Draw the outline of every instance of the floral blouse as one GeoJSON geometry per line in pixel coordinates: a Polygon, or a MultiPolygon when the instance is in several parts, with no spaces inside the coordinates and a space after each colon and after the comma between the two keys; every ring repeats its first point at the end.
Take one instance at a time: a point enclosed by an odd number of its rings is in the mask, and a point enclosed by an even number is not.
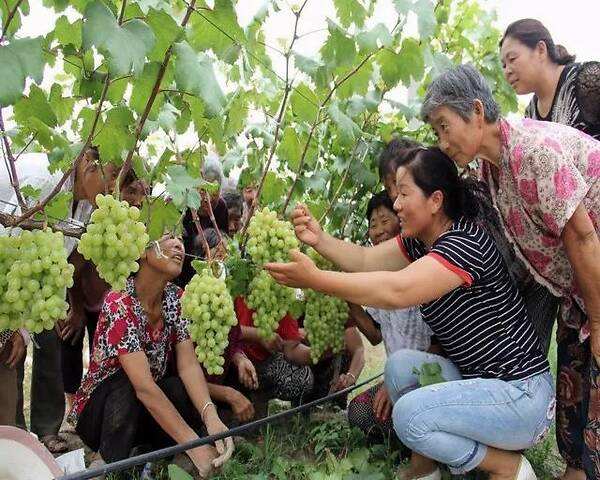
{"type": "MultiPolygon", "coordinates": [[[[488,184],[494,204],[499,211],[507,238],[514,245],[517,256],[523,261],[537,281],[545,286],[555,295],[565,298],[562,315],[572,328],[581,328],[582,316],[570,313],[572,299],[585,311],[583,299],[577,287],[572,269],[562,244],[561,234],[566,224],[581,202],[586,207],[596,230],[600,235],[600,143],[588,135],[568,126],[525,118],[516,120],[500,120],[502,149],[499,170],[494,169],[488,162],[482,162],[481,173],[484,181],[488,184]]],[[[587,328],[582,334],[587,336],[587,328]]]]}
{"type": "Polygon", "coordinates": [[[156,382],[165,376],[169,361],[173,358],[175,345],[190,338],[187,327],[187,322],[181,315],[180,298],[183,290],[170,282],[165,289],[162,307],[164,321],[162,325],[154,327],[150,325],[136,294],[133,279],[129,279],[124,292],[109,292],[105,298],[98,322],[94,338],[92,356],[88,370],[75,397],[73,407],[67,420],[75,425],[80,415],[95,389],[104,381],[121,369],[119,356],[139,351],[143,351],[147,356],[152,376],[156,382]]]}

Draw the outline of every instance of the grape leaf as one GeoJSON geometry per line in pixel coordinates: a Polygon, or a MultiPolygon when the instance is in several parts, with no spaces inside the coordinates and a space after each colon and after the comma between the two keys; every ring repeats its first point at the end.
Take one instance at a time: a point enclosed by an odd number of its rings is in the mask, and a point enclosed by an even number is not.
{"type": "Polygon", "coordinates": [[[413,368],[413,373],[418,376],[418,381],[420,386],[423,387],[440,383],[447,382],[442,375],[442,368],[438,362],[433,362],[431,363],[423,363],[420,368],[413,368]]]}
{"type": "Polygon", "coordinates": [[[354,95],[364,95],[367,93],[370,82],[372,71],[372,62],[368,61],[364,65],[340,85],[337,90],[337,96],[342,99],[346,99],[354,95]]]}
{"type": "Polygon", "coordinates": [[[21,96],[25,87],[25,79],[28,77],[32,78],[36,83],[41,83],[43,76],[44,63],[42,55],[42,37],[34,38],[15,39],[5,46],[0,46],[0,79],[0,107],[3,107],[14,104],[21,96]]]}
{"type": "Polygon", "coordinates": [[[341,67],[347,67],[353,64],[356,54],[356,46],[354,40],[347,35],[346,32],[332,21],[328,19],[328,25],[329,35],[325,43],[322,47],[320,51],[321,56],[329,68],[334,69],[341,67]]]}
{"type": "MultiPolygon", "coordinates": [[[[161,65],[155,62],[146,63],[142,76],[133,83],[132,93],[130,99],[130,107],[139,115],[141,115],[145,109],[153,88],[161,65]]],[[[156,97],[149,114],[148,118],[151,120],[155,120],[162,107],[164,100],[164,95],[159,94],[156,97]]],[[[164,83],[166,79],[163,78],[164,83]]]]}
{"type": "Polygon", "coordinates": [[[73,113],[73,108],[75,103],[75,99],[71,97],[62,97],[63,90],[60,84],[56,83],[52,85],[49,97],[49,103],[56,116],[58,124],[61,125],[65,123],[69,119],[73,113]]]}
{"type": "Polygon", "coordinates": [[[417,41],[411,38],[405,38],[399,53],[400,59],[400,77],[406,84],[410,83],[411,79],[414,81],[419,81],[422,77],[424,73],[424,59],[420,42],[417,41]]]}
{"type": "Polygon", "coordinates": [[[171,463],[168,467],[169,480],[194,480],[191,476],[178,466],[171,463]]]}
{"type": "Polygon", "coordinates": [[[371,53],[381,47],[389,47],[393,42],[393,38],[385,25],[381,23],[379,23],[369,31],[364,31],[357,34],[356,39],[360,52],[364,54],[371,53]]]}
{"type": "Polygon", "coordinates": [[[237,135],[243,130],[248,114],[248,109],[249,95],[245,92],[240,90],[234,94],[233,99],[229,102],[229,106],[227,114],[224,128],[226,136],[237,135]]]}
{"type": "Polygon", "coordinates": [[[67,16],[60,16],[56,22],[54,33],[56,35],[56,39],[64,46],[71,45],[76,49],[80,49],[82,45],[82,20],[80,19],[72,23],[69,22],[67,16]]]}
{"type": "Polygon", "coordinates": [[[48,217],[49,223],[54,223],[58,221],[63,220],[70,216],[73,198],[73,192],[60,192],[45,206],[44,211],[48,217]]]}
{"type": "Polygon", "coordinates": [[[295,130],[292,126],[288,126],[284,131],[280,142],[277,148],[277,155],[280,161],[285,161],[290,169],[295,171],[298,168],[302,151],[298,136],[295,130]]]}
{"type": "Polygon", "coordinates": [[[51,127],[57,126],[58,121],[47,99],[45,94],[40,88],[35,85],[32,85],[28,96],[24,97],[14,105],[14,113],[16,122],[25,122],[32,117],[38,118],[47,125],[51,127]]]}
{"type": "Polygon", "coordinates": [[[214,73],[212,62],[207,56],[202,54],[199,57],[187,42],[175,43],[174,50],[176,55],[175,70],[175,80],[179,89],[199,96],[203,101],[206,107],[205,111],[208,117],[214,117],[221,114],[225,103],[225,97],[214,73]]]}
{"type": "Polygon", "coordinates": [[[314,92],[305,84],[301,83],[292,92],[290,100],[293,114],[301,120],[312,124],[316,119],[319,108],[319,102],[314,92]]]}
{"type": "Polygon", "coordinates": [[[181,214],[173,202],[167,202],[162,198],[156,198],[144,202],[142,206],[141,216],[141,220],[145,222],[150,241],[156,240],[162,237],[165,232],[175,230],[178,225],[181,214]]]}
{"type": "Polygon", "coordinates": [[[358,27],[362,27],[365,21],[367,14],[367,12],[363,5],[357,0],[334,0],[334,4],[338,18],[343,26],[348,27],[353,23],[358,27]]]}
{"type": "Polygon", "coordinates": [[[162,62],[166,52],[171,45],[183,34],[183,30],[176,22],[171,15],[162,10],[157,10],[150,8],[146,18],[148,24],[154,33],[156,40],[154,47],[149,55],[149,60],[153,61],[162,62]]]}
{"type": "Polygon", "coordinates": [[[360,129],[356,123],[349,117],[339,109],[337,103],[333,103],[328,107],[328,112],[331,118],[338,128],[338,134],[342,143],[347,144],[352,144],[360,133],[360,129]]]}
{"type": "Polygon", "coordinates": [[[417,0],[414,4],[412,8],[417,16],[418,22],[419,34],[422,39],[430,37],[435,33],[437,22],[434,10],[434,6],[431,0],[417,0]]]}
{"type": "Polygon", "coordinates": [[[88,5],[85,11],[82,38],[83,47],[88,50],[94,45],[106,57],[110,74],[114,76],[127,75],[131,70],[136,76],[142,73],[144,65],[145,58],[153,48],[155,43],[155,37],[151,28],[145,23],[138,19],[131,20],[119,27],[115,17],[108,7],[100,1],[96,0],[88,5]]]}
{"type": "Polygon", "coordinates": [[[40,198],[41,193],[41,189],[39,188],[34,187],[30,185],[23,185],[19,188],[24,198],[27,199],[36,200],[40,198]]]}
{"type": "Polygon", "coordinates": [[[285,182],[277,176],[275,172],[269,171],[266,175],[265,180],[261,194],[261,203],[270,204],[280,201],[283,197],[285,192],[285,182]]]}
{"type": "Polygon", "coordinates": [[[213,9],[198,10],[199,13],[193,15],[189,23],[188,38],[194,49],[201,51],[211,49],[219,59],[233,63],[237,58],[239,50],[236,46],[237,43],[244,43],[245,35],[238,23],[237,16],[231,0],[215,0],[213,9]]]}
{"type": "Polygon", "coordinates": [[[132,149],[134,143],[134,139],[131,133],[131,129],[134,123],[134,119],[132,111],[128,107],[120,106],[112,109],[108,111],[105,122],[98,126],[94,142],[98,147],[100,157],[103,163],[114,161],[119,163],[121,159],[122,151],[132,149]]]}

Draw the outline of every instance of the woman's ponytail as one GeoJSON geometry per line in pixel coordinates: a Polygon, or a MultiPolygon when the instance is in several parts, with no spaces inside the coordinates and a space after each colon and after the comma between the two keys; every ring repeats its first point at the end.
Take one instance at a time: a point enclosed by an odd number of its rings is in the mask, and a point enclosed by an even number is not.
{"type": "Polygon", "coordinates": [[[576,58],[576,55],[571,55],[566,48],[562,45],[556,44],[553,52],[550,56],[552,60],[556,63],[560,65],[566,65],[574,62],[576,58]]]}

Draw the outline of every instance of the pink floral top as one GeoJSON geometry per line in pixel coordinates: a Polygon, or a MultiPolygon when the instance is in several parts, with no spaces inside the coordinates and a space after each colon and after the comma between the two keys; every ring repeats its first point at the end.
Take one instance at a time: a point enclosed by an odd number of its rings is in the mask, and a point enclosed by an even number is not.
{"type": "Polygon", "coordinates": [[[150,324],[137,296],[133,280],[129,278],[124,292],[111,291],[105,297],[94,337],[92,354],[89,368],[75,397],[73,407],[67,420],[75,426],[79,417],[94,391],[100,384],[121,369],[119,356],[139,351],[143,351],[147,356],[152,376],[156,382],[165,376],[169,361],[173,358],[175,345],[190,338],[188,333],[187,322],[181,315],[180,298],[183,290],[170,282],[165,288],[162,307],[164,324],[154,327],[150,324]]]}
{"type": "MultiPolygon", "coordinates": [[[[527,118],[515,120],[500,120],[502,149],[498,176],[494,176],[494,169],[488,162],[482,162],[481,171],[483,179],[489,186],[493,201],[500,213],[507,238],[516,247],[515,252],[525,264],[537,281],[544,285],[555,295],[566,299],[564,311],[569,310],[573,298],[585,312],[583,300],[575,282],[574,275],[560,237],[563,229],[578,206],[583,203],[591,218],[596,230],[600,235],[600,142],[576,129],[561,124],[537,121],[527,118]]],[[[581,328],[581,324],[572,327],[581,328]]]]}

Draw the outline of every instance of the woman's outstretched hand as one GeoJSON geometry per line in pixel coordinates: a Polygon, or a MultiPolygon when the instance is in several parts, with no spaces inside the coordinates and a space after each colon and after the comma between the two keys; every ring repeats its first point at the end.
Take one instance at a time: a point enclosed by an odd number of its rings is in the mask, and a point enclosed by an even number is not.
{"type": "Polygon", "coordinates": [[[319,270],[311,259],[306,255],[297,250],[290,251],[290,262],[286,263],[268,263],[263,266],[277,282],[290,287],[301,288],[310,288],[314,287],[316,275],[319,270]]]}
{"type": "Polygon", "coordinates": [[[306,205],[302,204],[297,204],[291,215],[291,221],[294,226],[296,236],[301,242],[313,247],[316,247],[320,240],[323,232],[318,222],[312,215],[306,205]]]}

